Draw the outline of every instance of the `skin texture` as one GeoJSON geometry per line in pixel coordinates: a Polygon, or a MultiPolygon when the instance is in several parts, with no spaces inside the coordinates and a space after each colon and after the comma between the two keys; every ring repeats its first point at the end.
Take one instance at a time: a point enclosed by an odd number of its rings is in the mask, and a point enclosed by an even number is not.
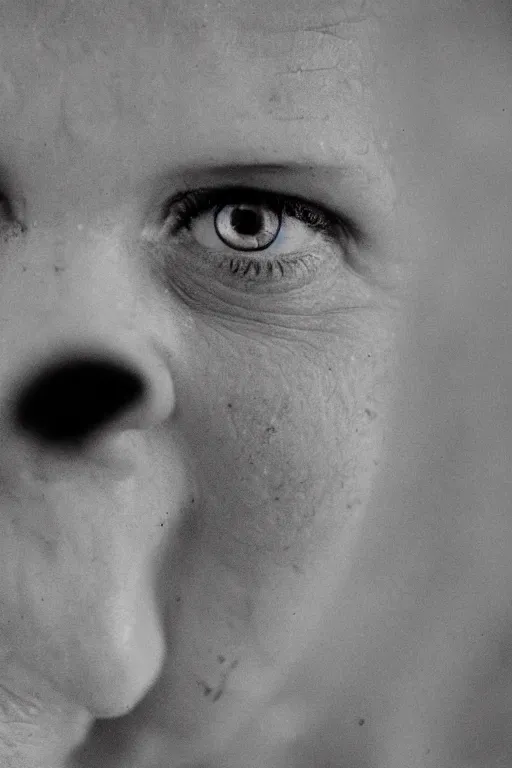
{"type": "MultiPolygon", "coordinates": [[[[423,59],[432,62],[432,42],[442,29],[453,71],[470,81],[456,8],[449,26],[442,3],[426,19],[414,4],[346,2],[267,3],[30,2],[7,1],[0,11],[0,166],[4,204],[0,293],[0,625],[4,763],[20,766],[105,766],[113,768],[214,764],[252,718],[260,719],[263,743],[273,726],[272,711],[292,740],[308,718],[301,708],[268,710],[292,669],[315,644],[326,614],[337,612],[336,637],[344,652],[335,667],[347,681],[342,709],[356,702],[375,714],[367,742],[358,741],[360,716],[343,726],[344,759],[357,766],[452,765],[453,744],[419,708],[410,716],[432,657],[437,661],[435,681],[445,680],[459,649],[453,641],[437,657],[433,626],[449,637],[450,596],[468,609],[462,613],[469,624],[486,599],[463,586],[480,584],[485,568],[471,539],[479,509],[450,524],[448,510],[407,517],[433,498],[408,487],[403,478],[417,477],[425,431],[434,456],[448,434],[429,427],[433,394],[424,385],[438,369],[438,357],[420,352],[429,318],[436,317],[432,348],[459,323],[448,298],[436,302],[443,279],[432,279],[430,232],[437,230],[449,257],[444,274],[465,272],[468,296],[479,251],[473,240],[459,249],[458,231],[440,204],[436,179],[448,171],[451,197],[462,187],[441,118],[427,132],[419,86],[427,78],[433,93],[442,91],[442,73],[416,57],[417,36],[424,35],[423,59]],[[336,246],[299,229],[316,258],[317,271],[255,285],[214,266],[192,235],[173,236],[161,223],[167,201],[183,190],[234,184],[299,196],[340,213],[349,224],[336,246]],[[106,425],[87,453],[59,454],[16,430],[10,414],[23,385],[55,355],[69,356],[81,347],[123,362],[143,377],[147,390],[137,407],[106,425]],[[439,541],[463,566],[440,575],[439,541]],[[426,634],[420,663],[400,664],[426,634]],[[425,763],[433,736],[439,741],[436,762],[425,763]],[[392,625],[395,618],[408,640],[400,645],[392,625]]],[[[474,3],[464,17],[467,45],[504,26],[498,5],[483,19],[474,3]]],[[[466,136],[470,149],[478,132],[469,98],[466,136]]],[[[466,768],[471,750],[460,737],[454,759],[466,768]]],[[[463,198],[467,217],[478,211],[479,195],[463,198]]],[[[467,682],[471,680],[472,646],[463,651],[467,682]]],[[[453,701],[464,702],[464,684],[452,684],[453,701]]],[[[480,534],[492,560],[492,536],[480,534]]],[[[450,381],[439,374],[439,400],[450,381]]],[[[436,425],[450,420],[449,400],[436,425]]],[[[500,169],[487,166],[489,186],[500,169]]],[[[489,676],[500,667],[488,660],[489,676]]]]}

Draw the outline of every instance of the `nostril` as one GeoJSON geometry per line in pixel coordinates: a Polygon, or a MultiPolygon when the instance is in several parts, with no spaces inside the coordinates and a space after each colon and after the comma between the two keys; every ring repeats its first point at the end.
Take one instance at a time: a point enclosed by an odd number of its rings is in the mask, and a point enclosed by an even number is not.
{"type": "Polygon", "coordinates": [[[105,360],[80,359],[66,361],[52,366],[36,376],[17,397],[14,416],[16,426],[36,440],[62,447],[83,445],[90,437],[128,410],[132,410],[144,396],[145,386],[141,375],[120,363],[105,360]]]}

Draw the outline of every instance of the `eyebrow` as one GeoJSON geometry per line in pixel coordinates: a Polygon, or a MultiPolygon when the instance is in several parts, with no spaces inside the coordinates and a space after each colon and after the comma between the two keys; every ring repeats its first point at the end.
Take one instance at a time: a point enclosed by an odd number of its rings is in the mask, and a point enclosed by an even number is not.
{"type": "Polygon", "coordinates": [[[335,163],[319,163],[312,160],[294,161],[283,163],[232,162],[208,163],[202,164],[196,160],[193,165],[180,168],[176,170],[178,176],[189,177],[203,176],[222,177],[237,176],[242,172],[248,175],[260,175],[269,177],[284,174],[291,176],[313,171],[325,180],[332,175],[337,182],[347,178],[355,179],[359,176],[366,175],[365,168],[362,164],[350,163],[339,164],[335,163]]]}

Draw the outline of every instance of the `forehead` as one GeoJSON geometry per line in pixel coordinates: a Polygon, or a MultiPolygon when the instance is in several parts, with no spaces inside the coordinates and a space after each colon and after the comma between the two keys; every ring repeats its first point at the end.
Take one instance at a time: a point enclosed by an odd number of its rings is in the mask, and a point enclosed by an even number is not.
{"type": "MultiPolygon", "coordinates": [[[[368,7],[364,13],[355,13],[353,2],[332,2],[328,0],[317,0],[313,3],[295,2],[292,11],[286,4],[258,0],[254,1],[218,0],[214,2],[123,2],[116,0],[106,3],[99,0],[56,0],[52,2],[35,2],[8,0],[0,10],[3,50],[12,55],[20,41],[25,48],[24,57],[20,56],[18,63],[31,52],[37,54],[38,64],[44,66],[50,53],[68,64],[100,54],[104,56],[103,63],[132,68],[143,63],[164,67],[172,61],[174,70],[179,59],[195,63],[194,69],[213,74],[249,60],[257,66],[252,75],[257,73],[268,59],[280,62],[285,56],[289,64],[296,56],[297,69],[301,67],[300,55],[310,58],[313,51],[325,67],[346,63],[347,56],[353,58],[357,48],[359,53],[370,22],[378,18],[368,7]]],[[[188,68],[187,75],[192,78],[195,72],[188,68]]]]}
{"type": "Polygon", "coordinates": [[[0,94],[18,111],[37,101],[40,117],[55,112],[56,102],[72,127],[91,122],[90,133],[102,134],[102,122],[107,124],[126,115],[133,131],[151,130],[172,117],[172,131],[185,131],[190,142],[192,128],[206,144],[211,127],[204,125],[206,118],[221,128],[229,146],[232,124],[265,119],[276,126],[287,121],[287,135],[291,142],[298,123],[339,122],[338,128],[353,135],[356,122],[361,126],[365,92],[372,80],[372,37],[377,22],[376,3],[321,0],[289,4],[266,1],[130,2],[91,0],[44,2],[9,0],[0,9],[1,64],[0,94]],[[343,107],[343,121],[339,121],[341,103],[343,107]]]}

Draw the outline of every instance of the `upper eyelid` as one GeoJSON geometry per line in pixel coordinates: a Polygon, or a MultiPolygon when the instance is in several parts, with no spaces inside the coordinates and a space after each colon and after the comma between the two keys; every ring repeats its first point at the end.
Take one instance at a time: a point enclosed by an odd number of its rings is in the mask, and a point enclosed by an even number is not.
{"type": "Polygon", "coordinates": [[[294,200],[319,211],[328,219],[333,221],[347,231],[347,233],[357,241],[363,237],[359,227],[350,217],[340,213],[320,202],[303,195],[275,189],[271,189],[249,184],[234,183],[223,185],[203,185],[181,190],[165,201],[162,211],[161,218],[162,225],[166,222],[172,211],[172,207],[188,195],[202,192],[211,193],[220,197],[224,194],[235,193],[242,193],[253,194],[276,198],[283,201],[294,200]]]}
{"type": "Polygon", "coordinates": [[[263,189],[258,187],[245,184],[230,184],[228,185],[210,185],[194,187],[177,192],[170,198],[166,200],[162,213],[162,222],[166,220],[171,211],[172,207],[181,200],[186,198],[190,195],[195,194],[210,193],[219,197],[233,193],[264,195],[270,197],[274,196],[277,198],[292,198],[297,196],[282,193],[272,190],[263,189]]]}

